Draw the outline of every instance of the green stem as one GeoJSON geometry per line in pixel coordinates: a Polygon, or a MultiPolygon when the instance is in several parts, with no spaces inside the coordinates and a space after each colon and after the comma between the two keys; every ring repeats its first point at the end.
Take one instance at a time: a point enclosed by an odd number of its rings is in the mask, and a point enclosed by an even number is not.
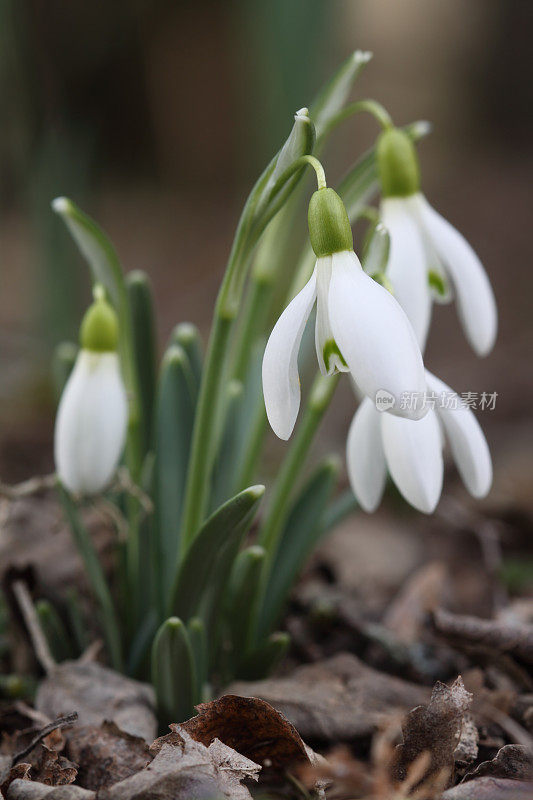
{"type": "MultiPolygon", "coordinates": [[[[262,231],[254,225],[254,213],[259,197],[258,193],[253,192],[242,213],[233,244],[225,274],[217,298],[212,329],[207,350],[194,424],[187,480],[182,528],[183,532],[182,541],[185,548],[189,545],[204,519],[207,502],[210,470],[212,466],[213,444],[224,398],[221,386],[224,376],[231,335],[241,304],[247,269],[252,251],[262,231]]],[[[317,159],[309,155],[304,155],[294,161],[290,167],[282,173],[269,195],[272,199],[293,174],[307,164],[311,165],[316,172],[319,189],[326,185],[323,167],[317,159]]]]}
{"type": "Polygon", "coordinates": [[[120,630],[113,602],[106,579],[91,538],[87,529],[81,520],[74,503],[70,496],[60,483],[58,485],[59,493],[73,536],[77,548],[84,563],[87,575],[91,584],[94,594],[101,608],[101,618],[107,641],[111,662],[114,668],[120,671],[123,669],[123,665],[120,630]]]}
{"type": "Polygon", "coordinates": [[[253,424],[244,457],[240,475],[237,483],[235,489],[240,490],[253,483],[256,466],[262,451],[264,439],[268,428],[268,422],[265,410],[263,398],[260,396],[253,424]]]}
{"type": "Polygon", "coordinates": [[[266,549],[269,562],[273,559],[277,548],[279,537],[288,513],[291,494],[295,484],[301,472],[302,464],[307,454],[319,425],[336,389],[340,376],[325,377],[319,374],[314,381],[303,417],[287,455],[282,465],[275,483],[268,513],[258,539],[258,544],[266,549]]]}
{"type": "Polygon", "coordinates": [[[196,410],[186,488],[184,511],[182,523],[182,542],[184,549],[188,546],[203,521],[208,497],[209,473],[211,466],[214,441],[223,398],[221,387],[224,374],[229,340],[235,316],[221,316],[218,302],[207,351],[201,386],[196,410]]]}
{"type": "Polygon", "coordinates": [[[352,103],[340,110],[337,114],[330,118],[324,127],[320,137],[320,141],[345,120],[356,114],[364,112],[369,113],[376,119],[383,129],[387,129],[393,126],[392,119],[389,113],[381,104],[374,100],[370,99],[364,99],[352,103]]]}
{"type": "Polygon", "coordinates": [[[247,372],[251,348],[256,340],[258,333],[263,330],[268,313],[272,291],[272,283],[269,279],[265,279],[252,277],[245,305],[244,316],[236,345],[232,378],[239,381],[244,382],[247,372]]]}

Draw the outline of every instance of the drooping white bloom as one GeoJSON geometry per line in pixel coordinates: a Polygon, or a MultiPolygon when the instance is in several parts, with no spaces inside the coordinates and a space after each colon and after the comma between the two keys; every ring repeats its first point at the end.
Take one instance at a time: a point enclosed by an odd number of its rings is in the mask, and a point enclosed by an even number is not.
{"type": "Polygon", "coordinates": [[[88,311],[82,325],[81,336],[82,345],[71,374],[65,386],[60,402],[56,419],[54,448],[56,469],[59,478],[66,488],[76,494],[94,494],[100,492],[109,484],[116,470],[124,446],[128,419],[128,403],[116,347],[116,322],[113,310],[102,298],[98,298],[88,311]]]}
{"type": "Polygon", "coordinates": [[[455,295],[459,317],[469,343],[478,355],[485,356],[492,348],[497,334],[497,311],[493,292],[487,275],[477,255],[461,233],[432,208],[422,193],[416,193],[408,197],[386,197],[381,204],[381,215],[391,237],[391,248],[387,272],[397,298],[411,321],[423,350],[430,322],[432,301],[449,302],[455,295]]]}
{"type": "MultiPolygon", "coordinates": [[[[453,408],[438,400],[423,419],[416,421],[400,418],[378,410],[367,397],[362,402],[353,419],[347,440],[347,466],[352,489],[362,508],[368,512],[374,511],[381,500],[388,472],[399,490],[408,502],[422,513],[432,513],[440,499],[443,477],[443,443],[447,440],[454,460],[467,490],[475,497],[484,497],[489,491],[492,480],[492,466],[489,448],[480,426],[471,409],[463,405],[453,408]]],[[[439,398],[454,395],[449,387],[426,370],[427,390],[439,398]]]]}
{"type": "Polygon", "coordinates": [[[390,235],[391,245],[386,274],[392,285],[395,295],[410,319],[422,350],[425,346],[431,315],[432,301],[448,302],[455,296],[459,317],[469,343],[478,355],[485,356],[492,348],[497,334],[497,312],[493,292],[486,273],[477,255],[461,233],[432,208],[420,190],[420,180],[417,156],[413,145],[404,132],[391,128],[381,135],[377,145],[378,165],[382,187],[381,215],[390,235]]]}
{"type": "Polygon", "coordinates": [[[321,189],[312,196],[309,215],[311,240],[318,259],[312,277],[282,313],[270,336],[265,350],[262,370],[264,399],[269,422],[279,438],[288,439],[294,427],[300,404],[300,385],[298,371],[298,353],[305,326],[316,300],[317,306],[315,337],[317,357],[321,372],[326,376],[338,371],[349,371],[362,393],[373,399],[380,390],[391,395],[394,402],[394,413],[415,418],[423,416],[426,408],[403,409],[400,401],[403,394],[413,392],[422,394],[425,389],[423,363],[416,337],[405,313],[390,293],[365,273],[354,251],[351,231],[345,209],[338,195],[330,189],[321,189]]]}

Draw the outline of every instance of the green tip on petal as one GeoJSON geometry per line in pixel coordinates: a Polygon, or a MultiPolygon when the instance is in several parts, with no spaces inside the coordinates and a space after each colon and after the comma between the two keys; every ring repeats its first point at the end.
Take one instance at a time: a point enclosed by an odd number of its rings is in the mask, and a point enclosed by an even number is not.
{"type": "Polygon", "coordinates": [[[317,257],[327,256],[340,251],[353,249],[353,237],[349,220],[344,203],[336,192],[330,188],[321,188],[312,195],[309,205],[308,216],[309,233],[313,249],[317,257]]]}
{"type": "Polygon", "coordinates": [[[406,133],[396,128],[392,128],[384,131],[380,136],[377,143],[377,157],[378,169],[382,190],[383,197],[408,197],[420,191],[420,175],[418,159],[414,144],[406,133]]]}
{"type": "Polygon", "coordinates": [[[112,307],[105,298],[104,292],[100,291],[101,287],[95,287],[94,295],[95,299],[87,311],[83,319],[80,330],[80,342],[82,349],[97,352],[115,352],[118,347],[118,338],[119,332],[117,315],[112,307]]]}

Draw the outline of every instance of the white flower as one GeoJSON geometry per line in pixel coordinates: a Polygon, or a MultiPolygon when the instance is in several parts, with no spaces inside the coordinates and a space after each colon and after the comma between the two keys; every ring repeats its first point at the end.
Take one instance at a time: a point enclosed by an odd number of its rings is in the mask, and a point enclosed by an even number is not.
{"type": "Polygon", "coordinates": [[[294,427],[300,403],[300,387],[297,358],[304,329],[316,299],[317,305],[315,339],[318,362],[323,375],[330,375],[337,371],[350,371],[361,392],[373,399],[379,390],[385,390],[395,398],[396,413],[417,417],[426,413],[423,407],[412,411],[401,409],[400,397],[407,392],[425,392],[425,384],[422,357],[412,328],[405,313],[390,293],[366,274],[352,249],[318,257],[312,278],[293,299],[281,315],[270,336],[265,350],[262,370],[264,399],[269,422],[279,438],[288,439],[294,427]]]}
{"type": "Polygon", "coordinates": [[[449,303],[453,293],[456,298],[459,317],[468,340],[476,353],[483,357],[493,348],[497,330],[497,310],[490,282],[478,257],[470,245],[456,229],[431,207],[420,190],[418,162],[413,144],[401,130],[393,129],[384,132],[378,141],[377,152],[383,195],[381,206],[382,219],[390,234],[391,246],[386,275],[391,282],[396,297],[406,312],[414,328],[420,347],[424,350],[431,314],[432,300],[449,303]]]}
{"type": "MultiPolygon", "coordinates": [[[[379,412],[369,399],[364,399],[353,418],[347,441],[347,463],[350,482],[355,495],[364,510],[370,513],[377,508],[382,496],[388,471],[397,487],[408,502],[422,513],[432,513],[438,502],[442,491],[444,433],[465,486],[473,497],[484,497],[489,491],[492,480],[492,463],[487,443],[480,426],[471,410],[461,404],[456,408],[442,407],[439,399],[422,420],[415,421],[399,418],[385,412],[379,412]]],[[[439,397],[453,394],[449,387],[426,370],[427,389],[439,397]]]]}
{"type": "Polygon", "coordinates": [[[114,352],[96,352],[82,349],[62,395],[56,420],[55,433],[55,462],[59,479],[71,492],[86,494],[99,493],[108,485],[114,474],[124,446],[128,416],[127,398],[121,375],[118,355],[114,352]]]}

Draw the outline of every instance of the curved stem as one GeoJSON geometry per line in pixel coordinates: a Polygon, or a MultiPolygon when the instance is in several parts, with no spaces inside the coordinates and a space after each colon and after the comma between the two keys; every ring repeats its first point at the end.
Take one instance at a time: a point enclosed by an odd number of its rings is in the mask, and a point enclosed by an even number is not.
{"type": "Polygon", "coordinates": [[[333,116],[325,126],[321,134],[321,139],[326,136],[342,122],[354,115],[363,112],[370,113],[384,129],[392,128],[392,118],[386,109],[377,101],[370,99],[364,99],[350,104],[333,116]]]}

